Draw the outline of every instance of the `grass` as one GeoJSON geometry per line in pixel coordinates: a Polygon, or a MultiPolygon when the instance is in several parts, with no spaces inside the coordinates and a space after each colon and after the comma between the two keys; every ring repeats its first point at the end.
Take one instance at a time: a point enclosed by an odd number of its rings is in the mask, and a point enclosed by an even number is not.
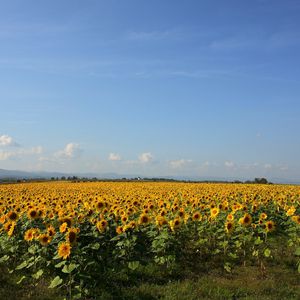
{"type": "MultiPolygon", "coordinates": [[[[287,266],[281,265],[274,265],[268,268],[263,274],[257,266],[240,266],[235,268],[231,274],[219,269],[213,269],[207,272],[192,270],[175,270],[171,274],[164,269],[153,265],[144,267],[138,271],[126,273],[127,272],[114,273],[101,285],[95,289],[95,299],[106,300],[114,299],[133,300],[143,299],[147,300],[158,299],[170,300],[217,299],[244,299],[250,300],[262,299],[266,300],[285,299],[300,299],[300,276],[298,272],[287,266]]],[[[60,300],[64,299],[61,290],[54,290],[48,289],[48,283],[44,280],[40,281],[36,287],[25,283],[17,284],[18,279],[13,275],[9,274],[2,269],[0,277],[0,299],[41,300],[60,300]]]]}

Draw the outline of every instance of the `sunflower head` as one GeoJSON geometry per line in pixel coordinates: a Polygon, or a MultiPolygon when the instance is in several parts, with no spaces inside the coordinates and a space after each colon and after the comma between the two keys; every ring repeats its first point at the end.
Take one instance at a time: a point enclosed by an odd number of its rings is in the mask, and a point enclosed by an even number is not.
{"type": "Polygon", "coordinates": [[[140,225],[145,225],[149,223],[150,219],[148,215],[144,213],[140,215],[139,222],[140,225]]]}
{"type": "Polygon", "coordinates": [[[53,237],[55,234],[55,228],[51,225],[50,224],[47,228],[48,235],[51,237],[53,237]]]}
{"type": "Polygon", "coordinates": [[[68,226],[66,222],[64,224],[63,222],[60,226],[59,231],[62,233],[66,232],[68,226]]]}
{"type": "Polygon", "coordinates": [[[28,218],[33,220],[38,218],[39,216],[38,211],[36,209],[32,208],[28,211],[28,218]]]}
{"type": "Polygon", "coordinates": [[[71,246],[69,242],[64,242],[60,244],[58,248],[58,256],[64,259],[66,259],[70,256],[71,252],[71,246]]]}
{"type": "Polygon", "coordinates": [[[271,232],[275,230],[275,223],[272,221],[267,221],[265,224],[265,231],[267,232],[271,232]]]}
{"type": "Polygon", "coordinates": [[[219,209],[218,207],[214,207],[213,209],[212,207],[210,211],[211,219],[215,219],[218,215],[220,210],[219,209]]]}
{"type": "Polygon", "coordinates": [[[24,236],[24,240],[27,241],[31,241],[38,237],[38,230],[35,228],[30,228],[32,229],[28,229],[25,233],[24,236]]]}
{"type": "Polygon", "coordinates": [[[51,242],[51,238],[48,234],[44,233],[46,234],[40,234],[38,238],[40,243],[41,243],[42,246],[46,246],[51,242]]]}
{"type": "Polygon", "coordinates": [[[192,219],[194,221],[201,221],[202,218],[200,212],[197,211],[193,214],[192,219]]]}
{"type": "Polygon", "coordinates": [[[234,223],[231,221],[227,221],[225,224],[225,229],[226,233],[231,233],[233,231],[234,227],[234,223]]]}
{"type": "Polygon", "coordinates": [[[296,216],[292,216],[292,220],[297,224],[300,225],[300,215],[294,215],[296,216]]]}
{"type": "Polygon", "coordinates": [[[4,224],[4,229],[7,233],[10,238],[13,235],[16,224],[14,221],[10,221],[4,224]]]}
{"type": "Polygon", "coordinates": [[[101,232],[104,232],[106,229],[108,225],[108,222],[104,219],[102,219],[96,223],[96,225],[97,229],[101,232]]]}
{"type": "Polygon", "coordinates": [[[243,217],[239,219],[239,223],[244,226],[245,226],[245,227],[250,225],[252,222],[252,218],[250,214],[246,213],[243,217]]]}
{"type": "Polygon", "coordinates": [[[175,218],[175,219],[170,221],[169,224],[172,231],[174,231],[180,227],[181,223],[181,222],[180,218],[175,218]]]}
{"type": "Polygon", "coordinates": [[[10,211],[7,215],[8,219],[11,221],[15,222],[18,218],[18,214],[14,211],[10,211]]]}
{"type": "Polygon", "coordinates": [[[67,233],[66,236],[67,243],[68,241],[71,245],[75,244],[75,243],[77,239],[77,232],[78,232],[76,228],[70,228],[67,233]]]}
{"type": "Polygon", "coordinates": [[[263,212],[263,213],[260,214],[259,219],[263,220],[267,219],[267,214],[263,212]]]}
{"type": "Polygon", "coordinates": [[[124,232],[124,228],[122,226],[118,226],[116,229],[116,233],[118,234],[122,234],[124,232]]]}

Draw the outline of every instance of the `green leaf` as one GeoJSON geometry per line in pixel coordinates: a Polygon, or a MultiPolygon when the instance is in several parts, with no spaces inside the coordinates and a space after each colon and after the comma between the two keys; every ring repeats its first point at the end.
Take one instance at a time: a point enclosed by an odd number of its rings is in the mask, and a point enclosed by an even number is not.
{"type": "Polygon", "coordinates": [[[45,272],[41,269],[34,274],[31,276],[35,279],[39,279],[43,274],[45,272]]]}
{"type": "Polygon", "coordinates": [[[19,284],[27,277],[23,275],[17,283],[18,284],[19,284]]]}
{"type": "Polygon", "coordinates": [[[236,259],[238,258],[237,254],[233,253],[230,253],[228,254],[231,258],[236,259]]]}
{"type": "Polygon", "coordinates": [[[35,254],[37,251],[37,246],[35,245],[33,245],[28,248],[28,252],[31,254],[35,254]]]}
{"type": "Polygon", "coordinates": [[[98,243],[94,243],[91,247],[91,249],[95,250],[99,250],[100,248],[100,244],[98,243]]]}
{"type": "Polygon", "coordinates": [[[139,267],[140,263],[139,261],[132,261],[128,263],[128,268],[134,271],[135,270],[139,267]]]}
{"type": "Polygon", "coordinates": [[[298,265],[298,273],[300,273],[300,262],[298,265]]]}
{"type": "Polygon", "coordinates": [[[51,282],[49,286],[49,288],[54,288],[60,285],[63,281],[59,276],[56,276],[51,282]]]}
{"type": "Polygon", "coordinates": [[[300,256],[300,247],[298,247],[295,252],[296,257],[297,256],[300,256]]]}
{"type": "Polygon", "coordinates": [[[82,299],[82,295],[80,292],[78,293],[73,296],[73,299],[82,299]]]}
{"type": "Polygon", "coordinates": [[[62,272],[69,274],[70,273],[79,266],[77,265],[79,264],[75,264],[71,263],[72,264],[67,265],[66,264],[62,270],[62,272]]]}
{"type": "Polygon", "coordinates": [[[8,255],[4,255],[4,256],[0,258],[0,263],[2,263],[8,261],[10,257],[8,255]]]}
{"type": "Polygon", "coordinates": [[[61,258],[58,254],[56,255],[51,259],[60,259],[61,258]]]}
{"type": "Polygon", "coordinates": [[[271,253],[271,250],[268,248],[267,247],[264,251],[264,256],[266,257],[270,257],[271,253]]]}
{"type": "Polygon", "coordinates": [[[14,269],[19,270],[24,268],[27,267],[28,263],[29,262],[25,261],[23,262],[14,269]]]}
{"type": "Polygon", "coordinates": [[[225,263],[224,265],[224,269],[229,273],[231,273],[231,269],[232,269],[229,263],[225,263]]]}
{"type": "Polygon", "coordinates": [[[63,261],[55,265],[55,268],[60,268],[66,264],[66,261],[63,261]]]}
{"type": "Polygon", "coordinates": [[[211,253],[215,255],[216,255],[220,253],[222,251],[218,249],[216,249],[211,253]]]}
{"type": "Polygon", "coordinates": [[[261,245],[259,244],[263,243],[263,239],[262,241],[260,237],[259,237],[256,239],[254,244],[257,245],[261,245]]]}

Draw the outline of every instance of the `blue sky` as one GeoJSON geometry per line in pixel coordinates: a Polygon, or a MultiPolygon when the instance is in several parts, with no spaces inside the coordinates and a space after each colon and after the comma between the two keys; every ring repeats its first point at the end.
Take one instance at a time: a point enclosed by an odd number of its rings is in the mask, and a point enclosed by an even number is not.
{"type": "Polygon", "coordinates": [[[10,169],[76,172],[112,172],[150,176],[176,175],[181,176],[253,178],[258,177],[293,179],[300,179],[300,97],[300,1],[253,0],[217,1],[142,0],[30,1],[0,1],[0,168],[10,169]]]}

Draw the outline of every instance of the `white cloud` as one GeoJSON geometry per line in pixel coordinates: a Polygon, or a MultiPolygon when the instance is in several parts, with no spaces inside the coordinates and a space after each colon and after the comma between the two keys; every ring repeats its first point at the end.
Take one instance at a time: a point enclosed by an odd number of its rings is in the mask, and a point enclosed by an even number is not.
{"type": "Polygon", "coordinates": [[[169,162],[171,167],[174,168],[180,168],[186,165],[187,164],[192,162],[192,160],[180,159],[178,160],[174,160],[169,162]]]}
{"type": "Polygon", "coordinates": [[[226,167],[231,168],[233,168],[235,165],[235,163],[231,161],[225,161],[225,163],[224,163],[226,167]]]}
{"type": "Polygon", "coordinates": [[[79,144],[75,143],[68,143],[63,150],[57,152],[53,155],[57,158],[62,158],[71,159],[77,157],[81,154],[82,151],[79,144]]]}
{"type": "Polygon", "coordinates": [[[147,163],[151,161],[153,159],[153,155],[149,152],[145,152],[147,153],[142,153],[139,157],[139,161],[143,163],[147,163]]]}
{"type": "Polygon", "coordinates": [[[0,160],[6,160],[14,156],[16,154],[13,152],[0,152],[0,160]]]}
{"type": "Polygon", "coordinates": [[[42,153],[43,152],[43,148],[41,146],[37,146],[30,149],[21,149],[14,151],[4,151],[0,152],[0,160],[7,160],[14,157],[19,157],[31,155],[38,155],[42,153]]]}
{"type": "Polygon", "coordinates": [[[113,161],[120,161],[121,160],[121,156],[118,154],[114,153],[110,153],[108,159],[108,160],[113,161]]]}
{"type": "Polygon", "coordinates": [[[1,135],[0,138],[0,146],[18,146],[18,144],[12,139],[13,138],[7,135],[1,135]]]}
{"type": "Polygon", "coordinates": [[[43,152],[43,148],[40,146],[35,147],[31,148],[30,152],[33,154],[42,154],[43,152]]]}
{"type": "Polygon", "coordinates": [[[206,162],[202,163],[201,167],[216,167],[219,165],[215,162],[205,161],[206,162]]]}
{"type": "Polygon", "coordinates": [[[264,168],[267,169],[271,169],[272,167],[272,165],[267,163],[267,164],[264,165],[264,168]]]}

